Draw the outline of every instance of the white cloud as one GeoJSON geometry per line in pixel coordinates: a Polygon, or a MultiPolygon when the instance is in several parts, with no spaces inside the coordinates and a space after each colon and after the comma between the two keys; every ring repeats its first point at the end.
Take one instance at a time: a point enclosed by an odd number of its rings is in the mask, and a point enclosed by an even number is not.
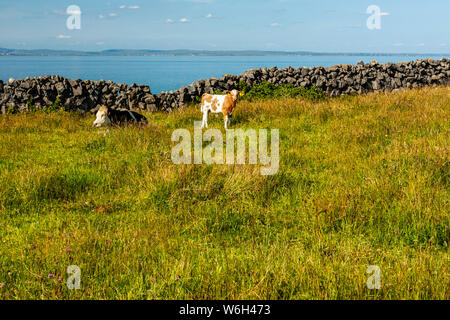
{"type": "Polygon", "coordinates": [[[404,45],[404,43],[400,42],[396,43],[394,43],[394,46],[398,46],[399,47],[404,45]]]}
{"type": "Polygon", "coordinates": [[[205,17],[208,19],[210,19],[214,17],[211,13],[207,14],[205,17]]]}
{"type": "Polygon", "coordinates": [[[180,18],[180,19],[176,21],[172,19],[168,19],[167,18],[166,23],[171,24],[178,23],[176,22],[183,23],[189,23],[190,21],[189,19],[185,18],[180,18]]]}
{"type": "Polygon", "coordinates": [[[440,46],[442,47],[446,47],[447,45],[447,43],[441,43],[440,46]]]}
{"type": "Polygon", "coordinates": [[[98,18],[101,19],[111,18],[115,18],[119,16],[118,15],[117,13],[110,13],[108,14],[99,14],[98,18]]]}
{"type": "Polygon", "coordinates": [[[139,9],[140,7],[139,5],[125,6],[127,5],[122,5],[118,8],[123,9],[127,9],[125,8],[132,9],[139,9]]]}
{"type": "Polygon", "coordinates": [[[106,44],[102,41],[98,42],[95,42],[97,43],[95,44],[100,46],[106,44]]]}
{"type": "Polygon", "coordinates": [[[71,39],[72,37],[73,36],[65,35],[58,35],[57,38],[60,39],[71,39]]]}
{"type": "Polygon", "coordinates": [[[425,46],[425,43],[419,43],[418,46],[425,46]]]}
{"type": "Polygon", "coordinates": [[[273,23],[272,24],[271,22],[270,27],[278,27],[281,25],[279,23],[275,22],[273,23]]]}

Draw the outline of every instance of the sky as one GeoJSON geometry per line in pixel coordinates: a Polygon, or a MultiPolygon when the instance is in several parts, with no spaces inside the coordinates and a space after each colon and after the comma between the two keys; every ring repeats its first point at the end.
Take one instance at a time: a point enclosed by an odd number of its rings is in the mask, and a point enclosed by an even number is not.
{"type": "Polygon", "coordinates": [[[444,0],[287,0],[61,0],[0,0],[0,47],[22,49],[46,49],[96,51],[111,49],[152,49],[247,50],[304,51],[326,52],[450,53],[450,0],[444,0]],[[367,13],[368,7],[375,5],[380,9],[379,24],[375,25],[373,12],[367,13]],[[79,29],[68,29],[67,20],[76,16],[80,20],[79,29]],[[80,12],[72,11],[73,16],[67,15],[67,8],[72,5],[79,6],[80,12]],[[370,17],[372,22],[369,29],[367,21],[370,17]]]}

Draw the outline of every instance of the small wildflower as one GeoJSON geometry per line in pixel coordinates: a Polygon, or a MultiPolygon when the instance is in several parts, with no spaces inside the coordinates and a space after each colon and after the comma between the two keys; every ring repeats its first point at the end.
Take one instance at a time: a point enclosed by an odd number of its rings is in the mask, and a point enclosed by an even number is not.
{"type": "Polygon", "coordinates": [[[48,274],[48,278],[51,279],[53,278],[53,274],[49,273],[51,274],[48,274]]]}
{"type": "Polygon", "coordinates": [[[35,245],[33,245],[32,248],[35,249],[38,247],[35,245]]]}
{"type": "Polygon", "coordinates": [[[67,249],[66,250],[67,253],[69,253],[73,251],[69,248],[67,249]]]}
{"type": "Polygon", "coordinates": [[[2,283],[4,282],[0,283],[0,289],[4,288],[4,283],[2,283]]]}
{"type": "Polygon", "coordinates": [[[58,264],[59,262],[59,260],[56,260],[55,263],[58,264]]]}

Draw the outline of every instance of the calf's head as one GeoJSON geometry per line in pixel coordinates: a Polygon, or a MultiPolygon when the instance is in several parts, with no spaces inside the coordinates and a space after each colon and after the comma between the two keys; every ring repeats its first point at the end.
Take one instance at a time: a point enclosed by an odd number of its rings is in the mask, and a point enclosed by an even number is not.
{"type": "Polygon", "coordinates": [[[239,97],[239,96],[243,95],[243,91],[239,91],[235,89],[231,91],[227,91],[227,95],[228,94],[232,96],[234,101],[236,101],[239,97]]]}
{"type": "Polygon", "coordinates": [[[101,106],[98,111],[96,115],[96,119],[93,124],[95,128],[96,127],[109,126],[111,123],[111,121],[108,115],[108,108],[105,106],[101,106]]]}

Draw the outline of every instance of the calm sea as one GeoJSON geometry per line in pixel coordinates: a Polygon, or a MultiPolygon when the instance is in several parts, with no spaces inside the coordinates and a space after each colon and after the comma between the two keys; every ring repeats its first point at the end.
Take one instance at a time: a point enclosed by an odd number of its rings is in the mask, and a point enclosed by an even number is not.
{"type": "MultiPolygon", "coordinates": [[[[44,75],[53,75],[57,74],[71,79],[96,80],[111,80],[118,83],[137,84],[146,84],[150,86],[152,93],[158,93],[164,91],[174,90],[198,80],[214,77],[221,77],[225,74],[240,74],[246,70],[250,69],[276,66],[280,68],[291,66],[295,68],[302,67],[322,66],[326,67],[338,64],[355,64],[361,60],[367,63],[373,60],[380,62],[396,62],[428,58],[424,56],[307,56],[223,57],[199,57],[195,56],[185,57],[133,57],[129,56],[123,57],[81,57],[77,56],[71,57],[41,57],[1,56],[0,61],[0,79],[5,80],[12,78],[19,79],[44,75]]],[[[433,57],[434,60],[441,57],[433,57]]]]}

